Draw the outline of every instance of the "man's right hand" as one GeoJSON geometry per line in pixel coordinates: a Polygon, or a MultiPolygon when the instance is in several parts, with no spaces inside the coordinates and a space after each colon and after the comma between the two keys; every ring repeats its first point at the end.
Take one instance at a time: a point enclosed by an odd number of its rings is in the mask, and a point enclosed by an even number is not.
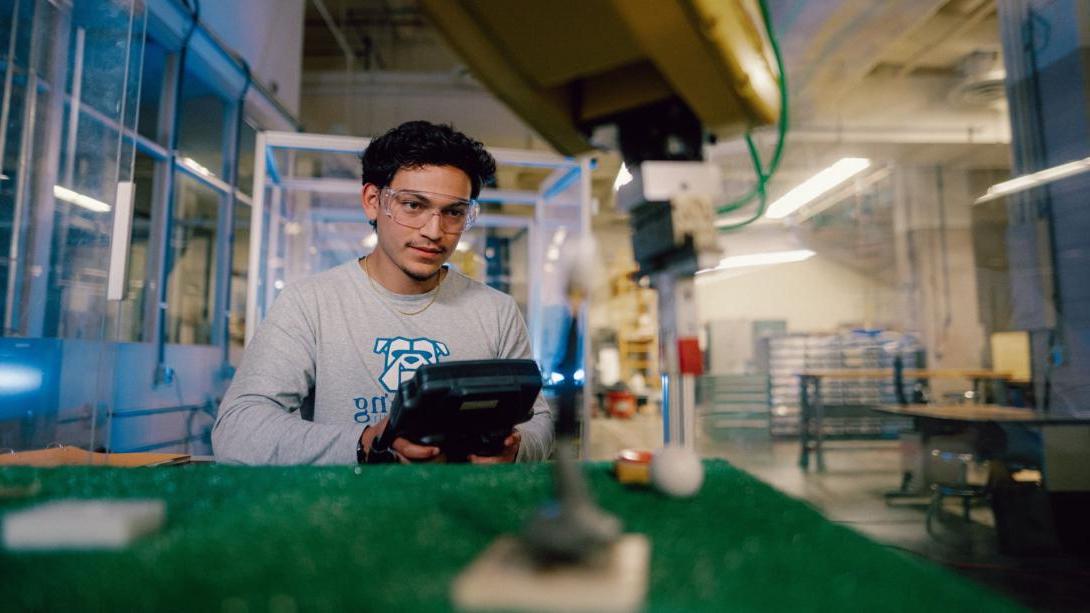
{"type": "MultiPolygon", "coordinates": [[[[391,443],[391,448],[402,463],[435,461],[440,455],[441,451],[438,447],[418,445],[402,437],[398,437],[391,443]]],[[[374,425],[363,432],[361,436],[361,442],[365,451],[370,452],[373,443],[381,437],[388,424],[388,417],[384,417],[374,425]]]]}

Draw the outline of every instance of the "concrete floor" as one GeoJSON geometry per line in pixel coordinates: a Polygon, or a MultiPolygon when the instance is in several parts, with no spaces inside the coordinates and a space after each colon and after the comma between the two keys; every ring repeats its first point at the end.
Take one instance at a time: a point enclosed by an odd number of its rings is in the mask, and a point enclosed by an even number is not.
{"type": "MultiPolygon", "coordinates": [[[[993,516],[988,506],[974,506],[969,524],[961,519],[959,501],[949,501],[935,526],[935,536],[929,535],[924,527],[928,498],[904,499],[888,505],[883,493],[898,488],[901,473],[899,449],[895,441],[835,442],[827,446],[825,473],[803,472],[797,465],[799,447],[797,441],[773,441],[759,432],[706,431],[698,427],[697,444],[702,456],[723,458],[789,495],[809,502],[833,522],[842,523],[880,543],[932,561],[999,591],[1035,610],[1056,611],[1090,611],[1090,561],[1066,557],[1032,558],[1006,556],[998,552],[993,516]]],[[[622,448],[654,449],[661,444],[661,417],[645,413],[628,420],[596,418],[590,422],[589,458],[608,461],[622,448]]]]}

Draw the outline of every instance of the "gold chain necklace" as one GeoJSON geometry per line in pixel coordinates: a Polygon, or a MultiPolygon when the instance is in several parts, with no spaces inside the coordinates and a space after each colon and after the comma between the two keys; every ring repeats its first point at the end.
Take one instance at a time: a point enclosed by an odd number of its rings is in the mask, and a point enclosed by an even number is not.
{"type": "Polygon", "coordinates": [[[405,316],[413,316],[424,312],[436,301],[444,275],[441,268],[439,282],[434,290],[431,298],[425,306],[415,311],[406,312],[399,309],[384,298],[381,292],[376,285],[369,271],[368,258],[363,257],[363,268],[366,276],[375,294],[392,309],[405,316]]]}

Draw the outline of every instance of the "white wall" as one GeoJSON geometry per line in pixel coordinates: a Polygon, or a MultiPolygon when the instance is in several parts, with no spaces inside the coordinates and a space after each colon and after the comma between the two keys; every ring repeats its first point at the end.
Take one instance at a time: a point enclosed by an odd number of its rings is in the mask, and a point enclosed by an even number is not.
{"type": "Polygon", "coordinates": [[[228,46],[248,62],[255,79],[271,90],[275,90],[277,97],[289,111],[298,117],[300,102],[305,0],[216,0],[202,2],[200,6],[202,23],[228,46]]]}
{"type": "Polygon", "coordinates": [[[439,123],[447,123],[489,146],[549,150],[549,146],[498,99],[469,77],[455,73],[366,72],[347,77],[343,72],[326,71],[307,74],[301,116],[309,132],[377,136],[405,121],[421,119],[439,123]]]}
{"type": "Polygon", "coordinates": [[[802,262],[713,273],[699,276],[696,283],[696,299],[700,322],[716,320],[786,320],[789,332],[831,332],[845,326],[868,326],[889,325],[890,307],[894,298],[892,288],[817,255],[802,262]]]}

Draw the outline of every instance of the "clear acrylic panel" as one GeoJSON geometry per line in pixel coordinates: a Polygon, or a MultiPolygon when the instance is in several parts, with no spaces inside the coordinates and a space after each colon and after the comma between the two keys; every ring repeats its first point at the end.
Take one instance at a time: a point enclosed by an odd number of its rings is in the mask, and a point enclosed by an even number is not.
{"type": "MultiPolygon", "coordinates": [[[[1009,178],[1009,171],[966,162],[921,166],[896,156],[874,157],[868,170],[793,213],[785,223],[767,223],[727,236],[724,266],[696,277],[696,301],[704,333],[706,374],[698,381],[697,440],[702,456],[726,456],[756,470],[775,459],[772,454],[799,454],[801,395],[798,373],[816,370],[878,370],[878,376],[848,380],[823,377],[820,384],[825,417],[821,430],[831,440],[869,439],[895,450],[897,435],[911,425],[903,418],[873,411],[873,407],[906,401],[948,404],[993,403],[1058,411],[1085,386],[1077,377],[1051,376],[1047,399],[1044,386],[1032,384],[1031,369],[1046,369],[1054,324],[1061,330],[1072,321],[1054,310],[1049,225],[1040,214],[1044,193],[977,202],[988,187],[1009,178]],[[941,374],[906,380],[899,399],[891,373],[895,363],[941,374]],[[794,261],[731,261],[735,255],[801,253],[794,261]],[[979,385],[964,372],[1000,372],[1006,380],[979,385]]],[[[807,152],[813,161],[794,170],[805,178],[836,162],[835,152],[807,152]]],[[[826,461],[844,467],[851,454],[827,453],[826,461]]],[[[1027,444],[1008,432],[1013,447],[1027,444]]]]}
{"type": "Polygon", "coordinates": [[[287,176],[293,178],[347,179],[359,183],[361,170],[358,153],[300,150],[285,153],[285,159],[291,162],[280,167],[287,169],[287,176]]]}
{"type": "Polygon", "coordinates": [[[160,178],[165,171],[166,163],[140,152],[136,152],[133,176],[135,186],[126,277],[127,281],[125,291],[114,318],[116,330],[107,335],[117,341],[130,342],[147,342],[147,310],[149,302],[155,300],[152,290],[153,282],[149,283],[151,248],[153,198],[157,191],[160,178]]]}
{"type": "Polygon", "coordinates": [[[160,144],[165,144],[167,132],[160,124],[162,100],[164,84],[167,73],[168,54],[165,48],[155,41],[148,39],[145,44],[145,49],[142,67],[138,128],[139,134],[160,144]]]}
{"type": "Polygon", "coordinates": [[[525,316],[528,305],[529,247],[529,228],[492,227],[480,224],[464,234],[450,260],[451,264],[464,274],[513,297],[525,316]]]}
{"type": "Polygon", "coordinates": [[[182,83],[178,141],[178,147],[183,156],[182,162],[204,175],[210,174],[222,177],[226,175],[224,165],[225,139],[234,135],[234,126],[228,128],[227,123],[229,102],[187,64],[182,83]]]}
{"type": "Polygon", "coordinates": [[[111,308],[105,297],[113,216],[118,182],[132,179],[133,144],[125,129],[134,129],[144,31],[144,7],[132,2],[18,0],[0,6],[0,50],[6,86],[0,141],[2,164],[0,186],[0,240],[0,287],[4,335],[0,340],[0,447],[23,449],[61,443],[93,448],[101,445],[113,373],[105,340],[111,308]]]}
{"type": "Polygon", "coordinates": [[[238,167],[239,171],[236,181],[236,187],[247,195],[252,195],[253,183],[254,154],[256,130],[247,120],[242,122],[240,134],[238,167]]]}
{"type": "Polygon", "coordinates": [[[165,336],[168,343],[207,345],[212,343],[212,333],[215,281],[217,254],[218,212],[225,197],[215,190],[179,171],[176,178],[175,212],[170,252],[170,266],[167,277],[167,304],[165,320],[165,336]]]}
{"type": "Polygon", "coordinates": [[[251,217],[252,209],[248,204],[235,203],[235,213],[232,267],[229,285],[230,299],[230,314],[228,326],[229,360],[233,364],[238,364],[245,341],[245,318],[248,283],[251,217]]]}

